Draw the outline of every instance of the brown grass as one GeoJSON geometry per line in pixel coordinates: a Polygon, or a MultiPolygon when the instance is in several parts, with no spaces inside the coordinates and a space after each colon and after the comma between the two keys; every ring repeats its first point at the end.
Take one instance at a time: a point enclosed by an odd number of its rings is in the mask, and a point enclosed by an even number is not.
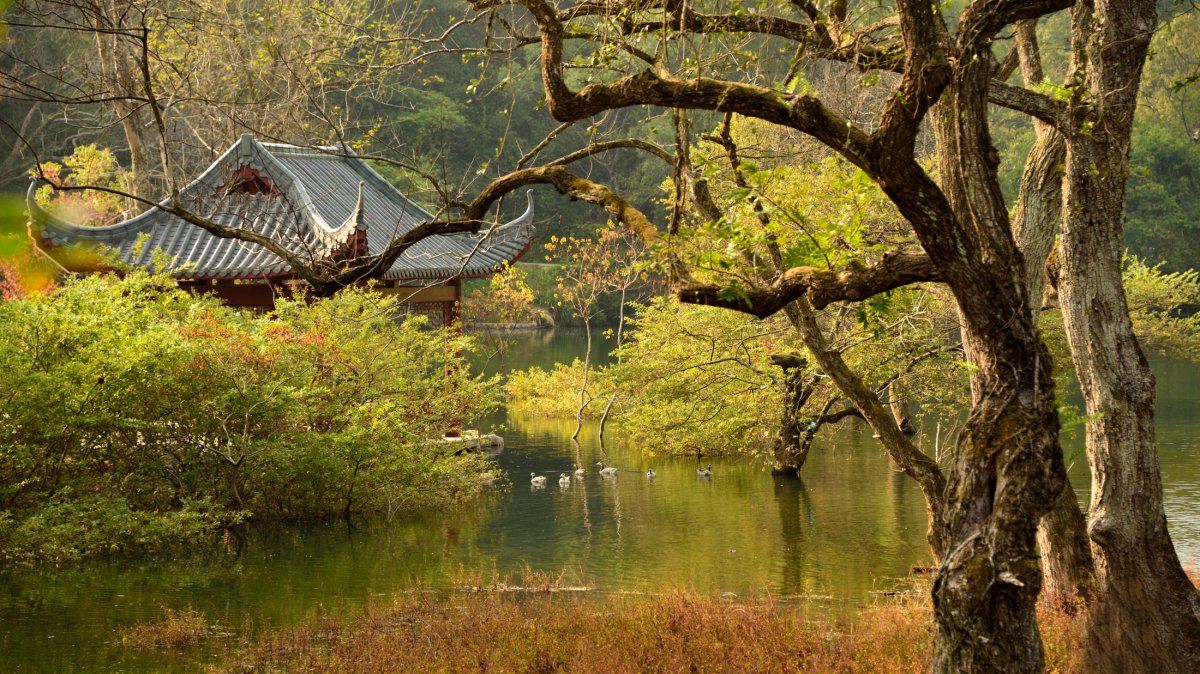
{"type": "Polygon", "coordinates": [[[203,643],[210,633],[210,624],[204,616],[191,608],[177,610],[162,606],[163,617],[159,620],[134,626],[120,635],[120,642],[127,647],[140,650],[185,649],[193,648],[203,643]]]}
{"type": "MultiPolygon", "coordinates": [[[[658,595],[596,597],[564,575],[535,574],[528,569],[518,582],[463,573],[460,591],[447,595],[415,591],[363,609],[311,618],[293,628],[256,633],[246,624],[240,644],[226,646],[216,671],[237,672],[572,672],[614,674],[629,672],[724,672],[917,673],[931,670],[933,622],[927,587],[860,608],[851,620],[834,622],[821,606],[770,599],[730,600],[681,591],[658,595]]],[[[1043,604],[1038,609],[1048,672],[1081,673],[1085,619],[1083,607],[1043,604]]],[[[186,650],[203,643],[213,628],[197,611],[164,609],[164,619],[129,630],[121,639],[129,647],[186,650]]]]}
{"type": "MultiPolygon", "coordinates": [[[[836,624],[825,618],[807,618],[803,605],[778,603],[772,600],[731,601],[684,592],[655,596],[598,598],[552,594],[519,595],[488,592],[443,596],[415,593],[346,616],[314,618],[294,628],[244,637],[241,646],[225,655],[220,672],[579,672],[612,674],[627,672],[927,672],[931,667],[933,630],[930,606],[925,596],[902,596],[862,609],[850,623],[836,624]]],[[[1078,672],[1083,618],[1045,606],[1040,613],[1049,672],[1078,672]]]]}

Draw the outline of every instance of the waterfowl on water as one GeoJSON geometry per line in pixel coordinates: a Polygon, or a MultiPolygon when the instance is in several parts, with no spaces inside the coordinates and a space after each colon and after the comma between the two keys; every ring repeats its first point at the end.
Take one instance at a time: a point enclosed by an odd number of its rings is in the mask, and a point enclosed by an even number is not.
{"type": "Polygon", "coordinates": [[[697,468],[697,476],[702,477],[710,477],[713,475],[712,466],[710,463],[706,468],[697,468]]]}
{"type": "Polygon", "coordinates": [[[575,477],[580,478],[584,477],[586,470],[577,464],[576,464],[574,473],[575,477]]]}
{"type": "Polygon", "coordinates": [[[535,486],[545,486],[547,478],[544,476],[539,476],[535,473],[531,472],[531,484],[535,486]]]}
{"type": "Polygon", "coordinates": [[[599,473],[603,476],[614,476],[618,473],[618,469],[614,467],[607,466],[604,462],[598,462],[597,465],[601,467],[599,473]]]}
{"type": "Polygon", "coordinates": [[[571,482],[570,476],[566,473],[561,473],[558,482],[561,486],[569,486],[571,482]]]}
{"type": "Polygon", "coordinates": [[[646,472],[646,477],[651,480],[652,480],[656,477],[656,473],[652,469],[648,469],[646,472]]]}

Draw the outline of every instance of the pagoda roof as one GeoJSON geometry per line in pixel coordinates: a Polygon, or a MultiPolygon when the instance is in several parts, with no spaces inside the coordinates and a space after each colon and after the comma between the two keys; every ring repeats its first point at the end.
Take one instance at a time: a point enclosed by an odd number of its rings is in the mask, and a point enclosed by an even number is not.
{"type": "MultiPolygon", "coordinates": [[[[246,133],[197,178],[179,192],[179,203],[186,209],[222,225],[250,230],[273,239],[301,258],[317,260],[378,253],[393,240],[434,217],[398,191],[347,146],[311,147],[261,142],[246,133]]],[[[270,250],[250,242],[221,238],[156,207],[125,221],[107,226],[91,227],[75,224],[37,205],[35,197],[37,183],[31,184],[27,200],[33,232],[44,248],[83,243],[106,245],[125,264],[152,269],[157,260],[170,259],[165,268],[181,280],[217,279],[288,278],[296,276],[290,265],[270,250]]],[[[484,276],[499,270],[528,250],[532,236],[533,200],[527,192],[528,206],[521,217],[480,234],[460,233],[429,236],[408,248],[382,277],[386,280],[427,280],[484,276]]]]}

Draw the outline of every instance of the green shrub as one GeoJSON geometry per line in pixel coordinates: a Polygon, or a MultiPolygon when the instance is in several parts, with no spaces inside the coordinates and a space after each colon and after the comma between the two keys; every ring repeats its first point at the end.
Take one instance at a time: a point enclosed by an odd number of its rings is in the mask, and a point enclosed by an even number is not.
{"type": "MultiPolygon", "coordinates": [[[[690,454],[701,448],[707,455],[766,449],[779,425],[780,391],[769,371],[768,347],[761,321],[723,309],[683,305],[663,297],[639,309],[637,317],[629,320],[631,327],[618,364],[592,368],[588,378],[585,418],[599,418],[615,386],[618,396],[611,414],[618,426],[648,450],[661,453],[690,454]]],[[[510,412],[542,417],[574,417],[579,404],[579,390],[583,380],[583,363],[578,360],[569,365],[559,364],[549,371],[537,368],[511,373],[505,387],[510,412]]]]}
{"type": "Polygon", "coordinates": [[[335,298],[311,303],[281,300],[272,315],[249,315],[179,290],[169,278],[134,271],[123,278],[95,276],[74,281],[54,292],[0,304],[0,405],[0,506],[17,532],[36,532],[71,543],[61,551],[14,540],[25,556],[55,559],[155,548],[154,540],[171,541],[167,534],[127,545],[129,531],[174,525],[187,540],[200,520],[187,519],[188,504],[205,503],[206,528],[248,516],[261,519],[293,519],[355,513],[391,513],[452,503],[479,489],[474,479],[486,461],[474,456],[456,457],[432,440],[492,409],[499,400],[492,382],[470,376],[467,361],[473,342],[448,330],[428,330],[420,317],[398,322],[395,302],[365,290],[347,290],[335,298]],[[70,511],[89,503],[107,523],[93,527],[97,542],[75,544],[70,511]]]}
{"type": "Polygon", "coordinates": [[[17,523],[7,516],[0,518],[0,561],[61,563],[99,555],[125,555],[185,547],[207,539],[230,514],[205,501],[187,501],[177,510],[161,512],[132,510],[127,502],[119,497],[97,496],[74,498],[69,489],[64,489],[55,501],[17,523]]]}
{"type": "Polygon", "coordinates": [[[772,348],[779,348],[787,335],[779,325],[720,308],[685,305],[663,297],[638,310],[625,345],[621,349],[618,382],[621,403],[620,427],[650,450],[663,453],[690,454],[699,449],[708,454],[763,451],[768,447],[779,425],[782,398],[769,357],[772,348]]]}

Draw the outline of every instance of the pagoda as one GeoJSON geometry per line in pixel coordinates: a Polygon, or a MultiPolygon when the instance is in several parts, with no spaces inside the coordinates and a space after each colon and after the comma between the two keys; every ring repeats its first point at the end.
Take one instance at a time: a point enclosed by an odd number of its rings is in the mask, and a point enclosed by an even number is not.
{"type": "MultiPolygon", "coordinates": [[[[303,260],[335,262],[384,250],[390,242],[434,217],[398,191],[347,146],[311,147],[261,142],[246,133],[178,194],[179,203],[187,210],[219,224],[249,230],[272,239],[303,260]]],[[[258,244],[214,235],[157,207],[110,226],[91,227],[72,223],[36,203],[36,181],[30,187],[27,199],[31,233],[39,247],[54,259],[71,260],[72,256],[55,256],[55,249],[79,244],[101,246],[127,266],[152,269],[161,264],[186,290],[214,294],[231,306],[270,311],[276,297],[287,285],[296,283],[300,277],[284,259],[258,244]]],[[[521,217],[480,234],[458,233],[430,236],[409,247],[372,285],[381,292],[398,295],[407,311],[429,315],[433,324],[448,324],[455,319],[464,278],[486,277],[521,257],[531,247],[533,207],[532,195],[527,193],[528,205],[521,217]]]]}

